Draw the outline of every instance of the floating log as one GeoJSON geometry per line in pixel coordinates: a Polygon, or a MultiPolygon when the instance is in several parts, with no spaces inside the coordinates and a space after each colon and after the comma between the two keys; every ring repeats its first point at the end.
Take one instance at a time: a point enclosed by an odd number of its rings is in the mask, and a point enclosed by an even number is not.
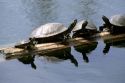
{"type": "MultiPolygon", "coordinates": [[[[90,41],[83,38],[75,38],[73,39],[69,39],[66,44],[62,44],[62,42],[49,43],[39,44],[35,45],[35,47],[36,49],[32,51],[39,53],[39,52],[43,54],[44,54],[54,51],[64,49],[69,47],[74,46],[85,44],[85,45],[90,44],[95,41],[90,41]]],[[[27,52],[29,51],[22,49],[13,47],[10,47],[6,48],[1,48],[0,50],[4,51],[2,52],[6,54],[6,57],[14,56],[19,55],[17,56],[21,55],[29,53],[27,52]]]]}
{"type": "MultiPolygon", "coordinates": [[[[83,45],[91,44],[96,41],[94,40],[88,40],[84,38],[78,37],[79,38],[75,38],[67,40],[67,43],[66,44],[62,44],[62,42],[48,43],[39,44],[35,45],[35,47],[36,49],[32,51],[39,53],[39,52],[43,54],[44,54],[58,50],[64,49],[69,47],[74,46],[82,45],[85,44],[83,45]]],[[[28,51],[23,49],[12,47],[8,47],[6,48],[0,48],[0,52],[1,51],[6,54],[6,57],[14,56],[18,55],[22,55],[28,53],[28,51]]],[[[118,42],[119,39],[121,39],[125,38],[125,34],[113,35],[112,35],[108,32],[102,32],[97,34],[93,37],[98,38],[100,38],[104,40],[105,42],[105,40],[109,40],[110,39],[111,40],[115,40],[116,38],[118,42]]]]}

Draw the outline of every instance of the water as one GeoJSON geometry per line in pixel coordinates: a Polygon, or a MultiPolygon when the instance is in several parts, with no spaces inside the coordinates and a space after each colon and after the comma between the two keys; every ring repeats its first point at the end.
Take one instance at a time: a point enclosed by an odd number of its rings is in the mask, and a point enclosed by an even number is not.
{"type": "MultiPolygon", "coordinates": [[[[125,81],[124,76],[125,78],[125,71],[124,73],[125,68],[124,61],[125,56],[124,50],[125,52],[124,42],[122,42],[121,46],[117,46],[113,44],[113,45],[105,47],[105,43],[101,40],[97,42],[99,43],[94,43],[93,45],[80,47],[72,47],[67,49],[70,49],[66,51],[64,50],[58,53],[54,54],[48,54],[50,55],[54,55],[55,57],[42,56],[38,56],[41,54],[37,54],[37,56],[24,57],[23,59],[16,59],[6,60],[4,59],[5,55],[0,55],[0,72],[1,74],[0,79],[0,83],[42,83],[40,82],[47,83],[101,83],[124,83],[125,81]],[[63,55],[66,53],[67,57],[63,55]],[[104,48],[106,48],[106,51],[104,51],[104,48]],[[60,56],[62,57],[58,57],[58,55],[60,56]]],[[[24,39],[27,39],[33,29],[43,24],[50,22],[59,22],[65,24],[65,26],[68,26],[73,20],[77,18],[78,20],[87,19],[93,20],[97,27],[103,24],[102,19],[101,20],[102,15],[105,15],[109,17],[115,14],[124,13],[125,9],[125,7],[124,0],[107,0],[109,1],[103,0],[0,0],[0,12],[1,10],[0,17],[0,46],[2,47],[6,46],[10,46],[24,39]]]]}

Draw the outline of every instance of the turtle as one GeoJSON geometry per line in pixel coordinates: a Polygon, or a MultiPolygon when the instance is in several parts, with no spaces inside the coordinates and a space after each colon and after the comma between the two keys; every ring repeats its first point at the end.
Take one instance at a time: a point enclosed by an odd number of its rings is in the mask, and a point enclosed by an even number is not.
{"type": "Polygon", "coordinates": [[[92,21],[82,20],[83,21],[79,21],[76,25],[73,30],[73,37],[79,37],[79,36],[83,37],[87,37],[88,36],[89,37],[93,35],[98,32],[96,27],[92,21]]]}
{"type": "Polygon", "coordinates": [[[72,30],[75,26],[77,23],[77,19],[75,19],[70,25],[67,29],[62,23],[49,23],[42,25],[41,26],[37,28],[32,31],[30,36],[28,40],[28,41],[22,43],[15,46],[15,47],[20,48],[24,48],[31,49],[35,46],[36,42],[37,44],[46,43],[52,42],[63,41],[65,42],[69,37],[70,39],[70,34],[72,30]]]}
{"type": "Polygon", "coordinates": [[[125,14],[116,14],[118,15],[114,15],[110,17],[110,19],[107,17],[103,15],[102,18],[102,19],[104,22],[103,26],[100,27],[100,31],[108,31],[112,34],[123,33],[125,33],[125,14]]]}

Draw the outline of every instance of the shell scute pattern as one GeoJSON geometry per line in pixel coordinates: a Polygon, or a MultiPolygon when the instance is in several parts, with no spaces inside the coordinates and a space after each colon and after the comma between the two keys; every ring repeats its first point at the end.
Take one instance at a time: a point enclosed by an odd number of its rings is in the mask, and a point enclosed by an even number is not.
{"type": "Polygon", "coordinates": [[[125,15],[115,15],[111,17],[110,20],[111,24],[118,26],[125,26],[125,15]]]}
{"type": "Polygon", "coordinates": [[[48,23],[44,25],[43,25],[40,27],[39,27],[32,31],[34,32],[31,33],[31,37],[39,38],[40,37],[46,37],[53,36],[65,31],[66,30],[67,30],[66,26],[65,28],[63,24],[59,23],[48,23]]]}

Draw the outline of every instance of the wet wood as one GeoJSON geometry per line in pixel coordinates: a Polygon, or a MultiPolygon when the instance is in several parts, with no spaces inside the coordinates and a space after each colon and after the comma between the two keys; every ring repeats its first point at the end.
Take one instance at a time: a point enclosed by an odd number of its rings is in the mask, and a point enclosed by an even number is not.
{"type": "Polygon", "coordinates": [[[106,41],[108,43],[109,42],[113,42],[125,40],[125,34],[119,34],[115,35],[107,34],[103,36],[101,36],[102,41],[103,39],[105,43],[106,41]]]}

